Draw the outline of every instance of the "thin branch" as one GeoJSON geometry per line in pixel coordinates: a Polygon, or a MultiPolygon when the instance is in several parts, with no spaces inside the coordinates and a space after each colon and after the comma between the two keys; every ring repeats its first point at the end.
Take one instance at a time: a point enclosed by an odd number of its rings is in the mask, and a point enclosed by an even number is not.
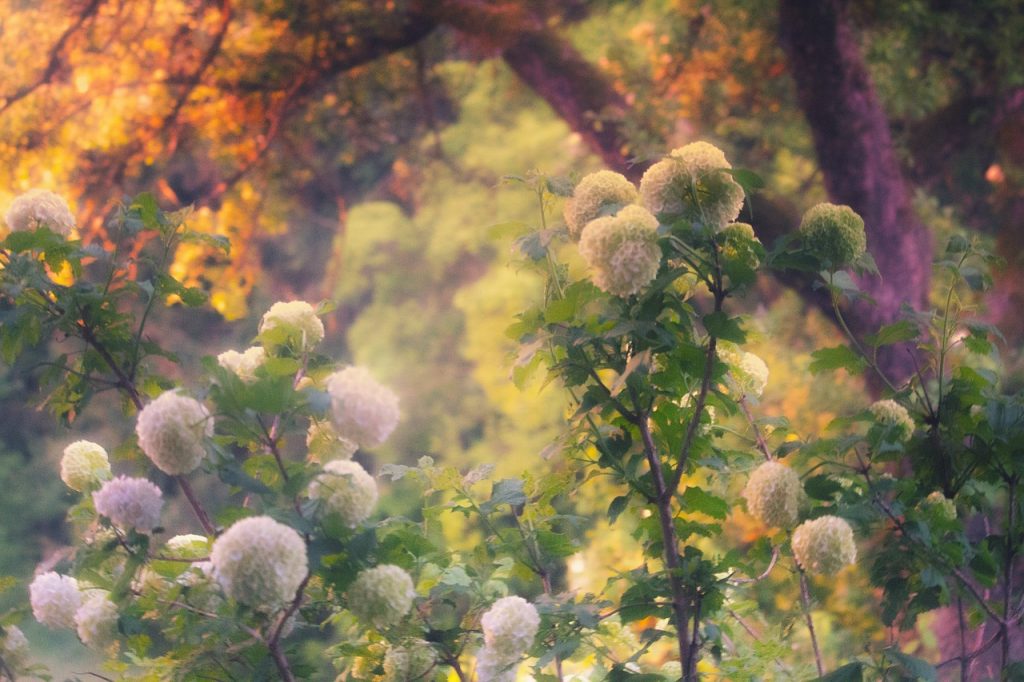
{"type": "Polygon", "coordinates": [[[800,580],[800,585],[801,601],[815,658],[815,661],[819,677],[824,677],[824,670],[821,653],[819,647],[814,627],[810,604],[810,595],[806,575],[802,568],[798,567],[800,580]]]}
{"type": "Polygon", "coordinates": [[[757,444],[759,448],[767,460],[771,461],[773,457],[767,444],[757,424],[744,396],[738,402],[741,408],[749,422],[753,430],[757,444]]]}
{"type": "Polygon", "coordinates": [[[192,488],[190,483],[184,475],[178,475],[175,478],[188,501],[205,533],[210,537],[216,537],[217,534],[216,529],[192,488]]]}

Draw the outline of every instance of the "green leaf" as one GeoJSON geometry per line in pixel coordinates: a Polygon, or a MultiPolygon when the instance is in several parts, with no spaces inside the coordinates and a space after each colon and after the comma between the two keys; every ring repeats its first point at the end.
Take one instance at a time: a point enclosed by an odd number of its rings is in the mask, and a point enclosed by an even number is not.
{"type": "Polygon", "coordinates": [[[479,506],[484,513],[489,513],[493,511],[500,505],[507,504],[513,506],[519,506],[523,505],[528,501],[523,489],[523,481],[520,479],[503,479],[494,483],[491,499],[479,506]]]}
{"type": "Polygon", "coordinates": [[[811,354],[813,359],[809,366],[809,371],[813,374],[818,374],[822,372],[842,368],[854,375],[859,374],[867,367],[867,361],[847,345],[840,346],[820,349],[815,351],[811,354]]]}
{"type": "Polygon", "coordinates": [[[862,682],[863,678],[864,662],[855,661],[844,665],[830,673],[819,678],[817,682],[862,682]]]}
{"type": "Polygon", "coordinates": [[[730,318],[727,314],[722,311],[718,311],[705,315],[702,319],[705,328],[709,334],[724,340],[740,344],[747,342],[745,333],[741,327],[739,318],[730,318]]]}
{"type": "Polygon", "coordinates": [[[911,675],[917,680],[923,680],[926,682],[934,682],[937,678],[937,674],[936,670],[932,665],[921,659],[903,653],[896,649],[888,649],[884,652],[886,657],[903,668],[905,672],[911,675]]]}
{"type": "Polygon", "coordinates": [[[899,320],[899,321],[883,326],[876,334],[870,335],[865,339],[875,348],[909,341],[916,339],[919,334],[919,330],[916,324],[909,320],[899,320]]]}
{"type": "Polygon", "coordinates": [[[842,486],[828,475],[823,474],[807,478],[804,482],[804,489],[809,498],[824,501],[829,501],[833,499],[834,494],[842,490],[842,486]]]}
{"type": "Polygon", "coordinates": [[[726,501],[698,487],[688,487],[681,496],[681,501],[683,508],[687,511],[694,511],[703,513],[720,520],[725,519],[728,513],[728,505],[726,501]]]}
{"type": "Polygon", "coordinates": [[[748,196],[754,191],[765,187],[765,181],[756,173],[750,170],[741,168],[733,168],[729,169],[724,169],[726,173],[730,174],[743,189],[748,196]]]}
{"type": "Polygon", "coordinates": [[[629,498],[624,495],[614,498],[608,508],[607,513],[609,520],[609,524],[614,524],[617,519],[625,510],[628,504],[629,498]]]}
{"type": "Polygon", "coordinates": [[[545,555],[555,558],[563,558],[576,553],[579,549],[577,546],[566,534],[543,530],[538,530],[535,535],[539,546],[545,555]]]}

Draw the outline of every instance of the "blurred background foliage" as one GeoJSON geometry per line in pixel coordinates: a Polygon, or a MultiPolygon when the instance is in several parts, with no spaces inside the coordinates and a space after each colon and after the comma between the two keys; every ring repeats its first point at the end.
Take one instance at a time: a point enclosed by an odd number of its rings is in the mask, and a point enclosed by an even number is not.
{"type": "MultiPolygon", "coordinates": [[[[726,150],[734,165],[754,169],[767,183],[751,220],[793,229],[801,210],[836,193],[793,79],[792,58],[780,46],[779,16],[788,3],[768,0],[519,1],[315,0],[0,0],[0,207],[31,186],[51,188],[72,200],[84,240],[107,243],[106,220],[124,195],[153,190],[166,208],[196,204],[192,227],[230,238],[229,257],[197,244],[182,244],[175,256],[174,274],[209,291],[214,312],[163,315],[153,330],[194,369],[199,357],[246,345],[262,312],[276,299],[336,300],[338,307],[328,320],[328,352],[366,366],[402,395],[401,431],[367,463],[414,462],[424,454],[462,468],[493,461],[501,474],[570,465],[551,448],[568,407],[564,394],[535,375],[519,388],[511,381],[515,345],[504,330],[541,292],[537,275],[513,265],[512,238],[542,219],[535,195],[505,177],[536,169],[550,176],[578,176],[606,165],[641,171],[646,161],[693,139],[710,138],[726,150]]],[[[1003,325],[1009,342],[1001,349],[1008,388],[1020,386],[1018,352],[1024,321],[1019,314],[1024,228],[1024,13],[1018,0],[973,2],[852,0],[822,4],[838,7],[888,123],[889,143],[918,220],[933,237],[917,243],[925,264],[952,233],[976,233],[994,242],[1009,266],[977,313],[1003,325]]],[[[69,497],[57,480],[55,465],[64,444],[85,436],[114,447],[125,436],[114,405],[97,405],[68,431],[54,430],[46,414],[24,397],[38,395],[30,367],[56,349],[39,349],[34,360],[0,373],[0,479],[0,573],[25,577],[64,546],[69,497]]],[[[857,380],[810,380],[809,352],[838,334],[805,290],[765,278],[749,311],[757,352],[772,370],[761,413],[787,415],[798,433],[817,434],[831,419],[866,405],[871,389],[857,380]]],[[[872,594],[856,593],[842,580],[819,592],[834,620],[821,622],[828,659],[858,652],[865,637],[890,637],[875,620],[872,594]]],[[[590,528],[588,548],[567,563],[566,585],[600,591],[607,576],[638,562],[623,522],[590,528]]],[[[794,594],[767,583],[757,591],[757,608],[798,614],[794,594]]],[[[593,480],[574,493],[580,511],[603,511],[614,493],[593,480]]],[[[908,649],[929,656],[937,645],[927,626],[899,635],[908,649]]],[[[741,543],[757,538],[755,522],[737,510],[726,528],[741,543]]],[[[561,220],[561,206],[543,206],[547,221],[561,220]]],[[[890,245],[871,237],[868,248],[884,252],[890,245]]],[[[780,233],[759,233],[767,245],[780,233]]]]}

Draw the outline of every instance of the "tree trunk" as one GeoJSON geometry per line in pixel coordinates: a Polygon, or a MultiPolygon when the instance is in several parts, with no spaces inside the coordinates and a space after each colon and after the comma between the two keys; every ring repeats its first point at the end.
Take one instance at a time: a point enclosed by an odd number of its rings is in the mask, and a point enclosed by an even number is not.
{"type": "MultiPolygon", "coordinates": [[[[858,42],[846,12],[847,3],[842,0],[824,0],[809,3],[798,0],[781,0],[779,7],[780,35],[797,88],[798,100],[812,131],[819,164],[832,201],[849,205],[865,219],[869,249],[877,261],[881,278],[862,278],[859,285],[876,300],[877,306],[857,303],[849,312],[855,333],[867,333],[895,319],[904,303],[923,308],[928,300],[932,247],[931,235],[915,216],[892,142],[888,119],[880,104],[861,56],[858,42]]],[[[896,381],[906,378],[913,371],[907,348],[893,347],[879,359],[885,371],[896,381]]]]}

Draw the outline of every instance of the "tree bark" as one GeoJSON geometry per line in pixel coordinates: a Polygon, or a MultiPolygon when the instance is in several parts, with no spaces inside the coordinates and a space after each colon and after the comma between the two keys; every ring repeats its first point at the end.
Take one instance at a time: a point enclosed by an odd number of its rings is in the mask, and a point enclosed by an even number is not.
{"type": "MultiPolygon", "coordinates": [[[[887,117],[880,104],[862,58],[844,0],[823,0],[809,3],[798,0],[781,0],[779,6],[779,33],[797,89],[798,100],[812,132],[819,163],[829,195],[834,202],[849,205],[865,219],[869,249],[877,261],[881,278],[862,278],[859,285],[876,300],[877,305],[857,304],[848,313],[854,333],[863,334],[895,320],[903,303],[923,308],[928,300],[932,247],[931,235],[916,217],[893,145],[887,117]]],[[[896,381],[909,377],[912,368],[906,348],[890,347],[880,359],[883,369],[896,381]]]]}

